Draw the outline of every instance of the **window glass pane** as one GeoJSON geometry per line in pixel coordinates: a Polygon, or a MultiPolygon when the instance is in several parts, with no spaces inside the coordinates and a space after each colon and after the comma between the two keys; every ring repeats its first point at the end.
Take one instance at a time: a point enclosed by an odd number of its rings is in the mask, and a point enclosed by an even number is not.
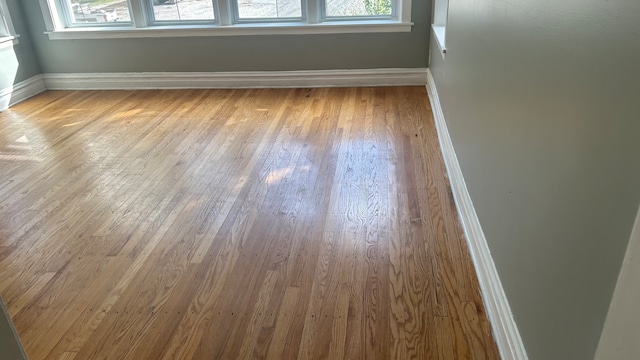
{"type": "Polygon", "coordinates": [[[357,16],[388,16],[392,15],[392,10],[393,4],[392,0],[325,0],[326,8],[326,15],[330,17],[357,16]]]}
{"type": "Polygon", "coordinates": [[[9,30],[8,21],[9,14],[6,6],[6,2],[4,0],[0,0],[0,37],[4,37],[9,36],[11,35],[9,30]]]}
{"type": "Polygon", "coordinates": [[[1,4],[0,5],[0,37],[6,37],[11,35],[9,32],[9,31],[6,20],[5,21],[5,16],[2,9],[1,4]]]}
{"type": "Polygon", "coordinates": [[[301,0],[237,0],[239,18],[243,19],[262,18],[301,18],[302,16],[301,0]]]}
{"type": "Polygon", "coordinates": [[[172,21],[195,20],[214,20],[213,0],[151,0],[153,3],[154,18],[158,21],[172,21]]]}
{"type": "Polygon", "coordinates": [[[0,38],[10,36],[9,32],[2,18],[0,18],[0,38]]]}
{"type": "Polygon", "coordinates": [[[73,23],[102,23],[125,22],[131,22],[131,16],[129,10],[128,4],[126,0],[70,0],[71,19],[73,23]]]}

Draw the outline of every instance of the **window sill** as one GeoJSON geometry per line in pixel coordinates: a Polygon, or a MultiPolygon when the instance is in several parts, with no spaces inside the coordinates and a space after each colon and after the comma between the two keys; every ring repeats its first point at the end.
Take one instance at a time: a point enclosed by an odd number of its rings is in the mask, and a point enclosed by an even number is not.
{"type": "Polygon", "coordinates": [[[433,33],[442,55],[444,59],[444,57],[446,53],[445,38],[445,28],[444,26],[440,26],[432,25],[432,27],[433,33]]]}
{"type": "Polygon", "coordinates": [[[122,27],[95,27],[69,28],[47,32],[45,32],[51,40],[86,39],[133,38],[187,37],[200,36],[227,36],[250,35],[288,35],[313,34],[362,33],[398,32],[410,32],[412,27],[413,23],[394,20],[375,21],[367,20],[365,21],[339,21],[314,24],[304,23],[284,23],[238,24],[226,26],[211,25],[152,26],[144,28],[122,27]]]}
{"type": "Polygon", "coordinates": [[[10,36],[0,37],[0,49],[8,48],[13,46],[19,44],[19,35],[14,35],[16,36],[10,36]]]}

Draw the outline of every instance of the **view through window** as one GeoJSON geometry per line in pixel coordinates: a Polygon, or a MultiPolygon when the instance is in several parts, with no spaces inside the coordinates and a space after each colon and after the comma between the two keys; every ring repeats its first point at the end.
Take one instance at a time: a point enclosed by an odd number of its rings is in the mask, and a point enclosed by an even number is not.
{"type": "Polygon", "coordinates": [[[178,21],[201,20],[215,20],[213,2],[210,0],[183,0],[179,1],[171,0],[151,0],[153,3],[153,13],[156,21],[178,21]]]}
{"type": "Polygon", "coordinates": [[[119,0],[70,0],[68,9],[70,13],[70,21],[77,24],[96,23],[131,22],[131,17],[127,1],[119,0]]]}
{"type": "Polygon", "coordinates": [[[302,18],[302,8],[300,0],[237,0],[238,12],[238,17],[242,19],[269,18],[302,18]]]}
{"type": "Polygon", "coordinates": [[[393,8],[392,0],[326,0],[326,13],[327,17],[338,17],[361,16],[392,16],[392,6],[393,8]]]}
{"type": "MultiPolygon", "coordinates": [[[[127,0],[67,0],[71,24],[131,22],[130,6],[127,0]]],[[[154,21],[164,22],[183,21],[200,21],[215,20],[214,4],[212,0],[142,0],[148,1],[153,14],[154,21]]],[[[303,19],[302,0],[236,0],[234,4],[236,7],[238,20],[262,19],[303,19]]],[[[356,17],[389,16],[393,15],[393,0],[324,0],[325,17],[356,17]]]]}

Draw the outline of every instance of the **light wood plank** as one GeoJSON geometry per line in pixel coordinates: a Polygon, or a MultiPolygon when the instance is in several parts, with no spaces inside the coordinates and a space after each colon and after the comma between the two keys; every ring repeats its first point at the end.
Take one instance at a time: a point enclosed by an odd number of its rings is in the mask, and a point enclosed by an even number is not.
{"type": "Polygon", "coordinates": [[[463,359],[499,359],[482,303],[475,274],[458,221],[424,87],[389,87],[385,88],[120,91],[49,91],[0,114],[0,288],[30,359],[463,359]]]}

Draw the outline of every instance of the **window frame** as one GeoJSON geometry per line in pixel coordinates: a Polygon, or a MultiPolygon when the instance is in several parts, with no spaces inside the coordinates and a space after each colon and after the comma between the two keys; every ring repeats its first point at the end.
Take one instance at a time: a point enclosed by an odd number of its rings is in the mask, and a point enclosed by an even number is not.
{"type": "Polygon", "coordinates": [[[392,0],[392,15],[357,16],[341,17],[325,17],[325,0],[301,0],[301,18],[239,18],[237,0],[212,0],[215,20],[185,20],[171,21],[155,20],[153,10],[152,0],[127,0],[131,17],[131,23],[125,22],[77,24],[70,25],[61,8],[70,0],[39,0],[45,21],[46,33],[50,39],[146,38],[155,37],[216,36],[245,35],[312,34],[399,32],[410,32],[413,25],[411,21],[411,0],[392,0]]]}
{"type": "Polygon", "coordinates": [[[449,6],[449,0],[434,0],[433,5],[433,20],[431,25],[433,34],[441,53],[442,57],[445,58],[446,50],[446,28],[448,20],[449,6]]]}
{"type": "Polygon", "coordinates": [[[0,49],[13,46],[19,43],[19,34],[16,33],[11,17],[8,5],[5,0],[0,0],[0,26],[3,30],[0,33],[0,49]]]}
{"type": "Polygon", "coordinates": [[[0,38],[4,38],[11,37],[15,35],[15,29],[13,25],[6,0],[0,0],[0,25],[6,34],[7,35],[0,33],[0,38]]]}

